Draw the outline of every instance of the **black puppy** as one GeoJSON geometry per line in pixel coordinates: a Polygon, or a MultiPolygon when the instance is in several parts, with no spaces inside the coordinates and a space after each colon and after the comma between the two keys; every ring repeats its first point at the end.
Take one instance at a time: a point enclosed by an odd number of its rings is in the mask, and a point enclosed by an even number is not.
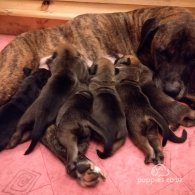
{"type": "Polygon", "coordinates": [[[24,80],[20,86],[18,90],[8,103],[4,105],[0,108],[0,151],[4,149],[8,143],[11,137],[16,129],[17,124],[19,120],[28,107],[29,107],[38,96],[42,88],[46,83],[51,74],[49,70],[43,69],[39,69],[30,75],[31,70],[27,68],[24,68],[24,75],[27,76],[24,80]]]}
{"type": "Polygon", "coordinates": [[[130,136],[135,144],[144,152],[146,157],[145,159],[145,163],[149,163],[152,162],[157,163],[161,163],[164,157],[161,146],[158,136],[158,126],[163,134],[163,146],[165,145],[167,140],[170,140],[177,143],[181,143],[185,141],[187,134],[184,130],[181,138],[175,136],[173,132],[168,128],[168,124],[164,119],[157,111],[153,109],[148,99],[141,90],[140,86],[139,86],[141,71],[137,63],[139,62],[136,58],[132,56],[131,58],[132,64],[117,64],[118,69],[119,67],[120,72],[117,76],[119,82],[116,87],[119,94],[123,103],[126,116],[127,120],[127,126],[130,136]]]}
{"type": "Polygon", "coordinates": [[[115,69],[113,63],[109,60],[105,58],[100,58],[90,69],[92,74],[96,74],[92,78],[89,87],[94,96],[93,112],[92,116],[98,123],[103,129],[103,133],[109,142],[105,143],[105,144],[103,153],[98,150],[97,151],[98,156],[101,158],[106,158],[110,156],[118,149],[124,144],[127,135],[127,131],[125,114],[122,108],[121,102],[118,94],[115,88],[115,76],[117,69],[115,69]]]}
{"type": "Polygon", "coordinates": [[[52,124],[55,120],[58,112],[60,108],[63,104],[66,99],[73,93],[76,88],[79,81],[85,82],[88,78],[88,69],[87,65],[82,57],[78,51],[70,44],[66,43],[59,47],[57,51],[54,52],[52,56],[49,60],[49,64],[51,71],[52,75],[36,100],[23,115],[17,127],[17,131],[13,136],[10,142],[13,148],[21,139],[24,132],[32,128],[31,137],[32,141],[28,149],[26,150],[25,155],[30,153],[34,148],[48,126],[52,124]]]}

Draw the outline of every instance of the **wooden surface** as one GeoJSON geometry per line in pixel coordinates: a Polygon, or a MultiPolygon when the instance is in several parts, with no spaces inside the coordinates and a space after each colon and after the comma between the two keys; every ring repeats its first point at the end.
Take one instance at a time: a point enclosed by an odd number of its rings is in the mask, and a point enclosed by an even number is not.
{"type": "Polygon", "coordinates": [[[62,24],[66,22],[65,20],[50,19],[44,18],[36,18],[28,17],[10,16],[0,15],[0,34],[15,35],[17,35],[27,31],[32,31],[43,28],[56,26],[62,24]]]}
{"type": "MultiPolygon", "coordinates": [[[[58,25],[78,15],[86,13],[107,13],[124,11],[128,11],[143,7],[150,6],[163,6],[167,5],[185,7],[191,10],[195,15],[195,0],[92,0],[85,0],[87,1],[91,1],[92,3],[72,2],[64,0],[57,1],[53,1],[53,3],[47,7],[41,7],[42,0],[0,0],[0,34],[11,34],[16,35],[26,31],[31,31],[37,29],[58,25]],[[110,4],[111,2],[115,2],[115,4],[110,4]],[[101,3],[93,3],[97,1],[101,3]]],[[[80,1],[86,1],[84,0],[77,0],[80,1]]]]}
{"type": "MultiPolygon", "coordinates": [[[[0,15],[18,16],[27,17],[45,18],[54,19],[68,20],[78,15],[85,13],[101,13],[108,12],[127,11],[142,7],[151,6],[158,6],[156,5],[165,6],[165,5],[176,6],[187,7],[195,13],[195,1],[193,0],[139,0],[120,1],[122,2],[131,2],[131,4],[113,4],[93,3],[88,3],[60,1],[54,1],[44,12],[41,8],[41,1],[35,0],[0,0],[0,15]]],[[[120,2],[119,0],[116,0],[117,3],[120,2]]]]}
{"type": "Polygon", "coordinates": [[[99,13],[112,12],[127,11],[135,9],[139,7],[144,7],[144,4],[143,6],[139,5],[127,5],[121,4],[123,5],[115,4],[88,3],[70,2],[58,2],[54,1],[47,9],[43,11],[41,8],[41,1],[36,1],[30,0],[26,1],[12,0],[0,0],[0,15],[18,16],[27,17],[47,18],[54,19],[59,19],[68,20],[78,15],[86,13],[99,13]]]}
{"type": "Polygon", "coordinates": [[[59,0],[57,1],[61,1],[68,2],[66,1],[79,2],[84,2],[99,3],[103,3],[118,4],[122,4],[139,5],[156,5],[163,6],[170,5],[186,7],[195,7],[195,0],[59,0]]]}

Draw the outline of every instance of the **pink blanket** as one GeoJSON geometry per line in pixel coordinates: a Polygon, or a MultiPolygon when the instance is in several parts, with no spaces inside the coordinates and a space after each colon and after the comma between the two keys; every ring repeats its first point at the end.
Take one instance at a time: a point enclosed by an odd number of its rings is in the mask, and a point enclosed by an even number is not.
{"type": "MultiPolygon", "coordinates": [[[[168,143],[164,149],[165,157],[165,164],[159,167],[152,165],[144,165],[144,155],[134,146],[130,140],[127,140],[125,145],[112,157],[105,160],[101,160],[97,157],[96,152],[97,144],[91,143],[87,156],[97,164],[103,171],[106,177],[106,181],[98,184],[95,188],[84,188],[80,186],[66,174],[63,164],[49,151],[43,145],[39,144],[31,154],[27,156],[22,155],[29,144],[29,142],[18,146],[14,149],[4,151],[0,153],[0,195],[12,194],[13,195],[22,195],[26,194],[33,195],[89,195],[131,195],[129,194],[138,195],[142,194],[147,195],[155,194],[156,195],[191,195],[195,194],[195,127],[187,129],[188,133],[188,140],[183,144],[176,144],[168,142],[168,143]]],[[[12,36],[0,35],[0,50],[4,48],[14,37],[12,36]]],[[[182,127],[175,133],[179,135],[181,134],[182,127]]]]}

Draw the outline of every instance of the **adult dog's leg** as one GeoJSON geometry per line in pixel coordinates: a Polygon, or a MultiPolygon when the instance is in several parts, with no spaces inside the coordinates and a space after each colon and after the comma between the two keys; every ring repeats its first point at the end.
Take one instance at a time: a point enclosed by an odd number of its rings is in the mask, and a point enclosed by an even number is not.
{"type": "Polygon", "coordinates": [[[98,166],[97,166],[89,159],[84,155],[80,153],[79,153],[77,161],[76,171],[77,177],[78,182],[83,186],[94,186],[100,181],[104,181],[106,179],[101,170],[98,166]]]}
{"type": "Polygon", "coordinates": [[[195,126],[195,110],[192,110],[190,107],[189,110],[187,114],[185,115],[184,116],[182,122],[181,120],[181,125],[185,127],[190,127],[195,126]]]}

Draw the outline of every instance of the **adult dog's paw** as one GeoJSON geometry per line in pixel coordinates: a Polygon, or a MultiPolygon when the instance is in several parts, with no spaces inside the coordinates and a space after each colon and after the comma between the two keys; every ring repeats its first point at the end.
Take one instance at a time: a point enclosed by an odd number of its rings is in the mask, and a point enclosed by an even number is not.
{"type": "Polygon", "coordinates": [[[78,181],[82,186],[87,187],[92,187],[96,185],[100,181],[104,181],[106,179],[102,172],[100,168],[95,165],[90,161],[89,160],[85,160],[77,163],[76,173],[77,175],[78,181]]]}

